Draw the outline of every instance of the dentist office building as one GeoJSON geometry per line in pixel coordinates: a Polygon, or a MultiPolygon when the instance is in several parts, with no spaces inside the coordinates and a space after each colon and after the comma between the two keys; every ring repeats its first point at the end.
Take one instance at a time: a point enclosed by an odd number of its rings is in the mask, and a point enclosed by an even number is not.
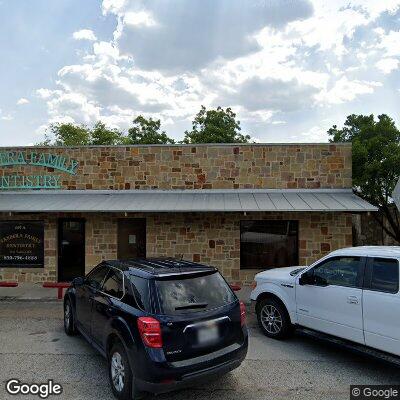
{"type": "Polygon", "coordinates": [[[24,147],[0,149],[0,280],[14,280],[20,282],[69,281],[88,272],[101,261],[107,259],[143,257],[175,257],[216,266],[231,283],[250,283],[258,271],[269,268],[308,264],[335,249],[352,245],[352,214],[375,211],[374,207],[352,193],[351,144],[211,144],[202,145],[87,146],[83,147],[24,147]]]}

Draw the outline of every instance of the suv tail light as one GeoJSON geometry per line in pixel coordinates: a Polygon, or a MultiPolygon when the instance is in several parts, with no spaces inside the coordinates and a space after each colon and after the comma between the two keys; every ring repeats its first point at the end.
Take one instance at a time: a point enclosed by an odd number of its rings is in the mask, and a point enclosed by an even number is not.
{"type": "Polygon", "coordinates": [[[246,309],[245,305],[241,300],[240,303],[240,314],[241,322],[241,326],[244,326],[246,323],[246,309]]]}
{"type": "Polygon", "coordinates": [[[137,321],[138,329],[143,342],[147,346],[153,348],[162,348],[162,338],[160,322],[154,318],[150,317],[139,317],[137,321]]]}

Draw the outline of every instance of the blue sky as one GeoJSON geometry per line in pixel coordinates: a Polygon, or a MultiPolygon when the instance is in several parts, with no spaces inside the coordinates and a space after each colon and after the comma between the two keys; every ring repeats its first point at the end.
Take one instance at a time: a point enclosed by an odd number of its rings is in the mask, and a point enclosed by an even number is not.
{"type": "Polygon", "coordinates": [[[3,145],[26,145],[41,141],[50,123],[66,121],[91,125],[100,119],[111,127],[126,129],[138,114],[161,119],[163,128],[175,139],[181,139],[201,105],[231,107],[238,115],[244,132],[260,142],[318,142],[327,140],[326,130],[335,123],[341,125],[349,113],[389,113],[399,124],[400,71],[400,1],[384,0],[325,1],[320,0],[58,0],[0,0],[0,131],[3,145]]]}

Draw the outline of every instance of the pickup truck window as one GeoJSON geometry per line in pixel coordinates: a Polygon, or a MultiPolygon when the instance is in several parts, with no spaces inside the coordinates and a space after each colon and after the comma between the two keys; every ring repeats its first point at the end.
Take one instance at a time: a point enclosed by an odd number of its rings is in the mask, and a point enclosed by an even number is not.
{"type": "Polygon", "coordinates": [[[363,272],[364,262],[360,257],[348,257],[345,256],[341,257],[333,257],[324,261],[313,269],[314,280],[316,285],[322,284],[351,287],[361,287],[360,283],[363,272]]]}
{"type": "Polygon", "coordinates": [[[374,258],[372,262],[372,265],[370,289],[373,290],[389,293],[397,293],[399,289],[399,268],[398,261],[394,259],[374,258]]]}

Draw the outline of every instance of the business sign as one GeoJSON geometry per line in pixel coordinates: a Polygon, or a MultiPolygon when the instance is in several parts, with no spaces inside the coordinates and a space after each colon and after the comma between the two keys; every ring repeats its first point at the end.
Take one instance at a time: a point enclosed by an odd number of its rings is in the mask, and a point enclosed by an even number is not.
{"type": "Polygon", "coordinates": [[[0,267],[44,267],[44,225],[42,221],[0,221],[0,267]]]}
{"type": "MultiPolygon", "coordinates": [[[[43,152],[33,151],[28,152],[24,151],[8,151],[4,152],[0,152],[0,167],[17,166],[25,165],[47,167],[75,176],[80,162],[62,155],[43,152]]],[[[21,189],[57,189],[61,188],[61,176],[52,174],[35,175],[12,174],[14,175],[4,175],[0,176],[0,190],[21,189]]]]}

